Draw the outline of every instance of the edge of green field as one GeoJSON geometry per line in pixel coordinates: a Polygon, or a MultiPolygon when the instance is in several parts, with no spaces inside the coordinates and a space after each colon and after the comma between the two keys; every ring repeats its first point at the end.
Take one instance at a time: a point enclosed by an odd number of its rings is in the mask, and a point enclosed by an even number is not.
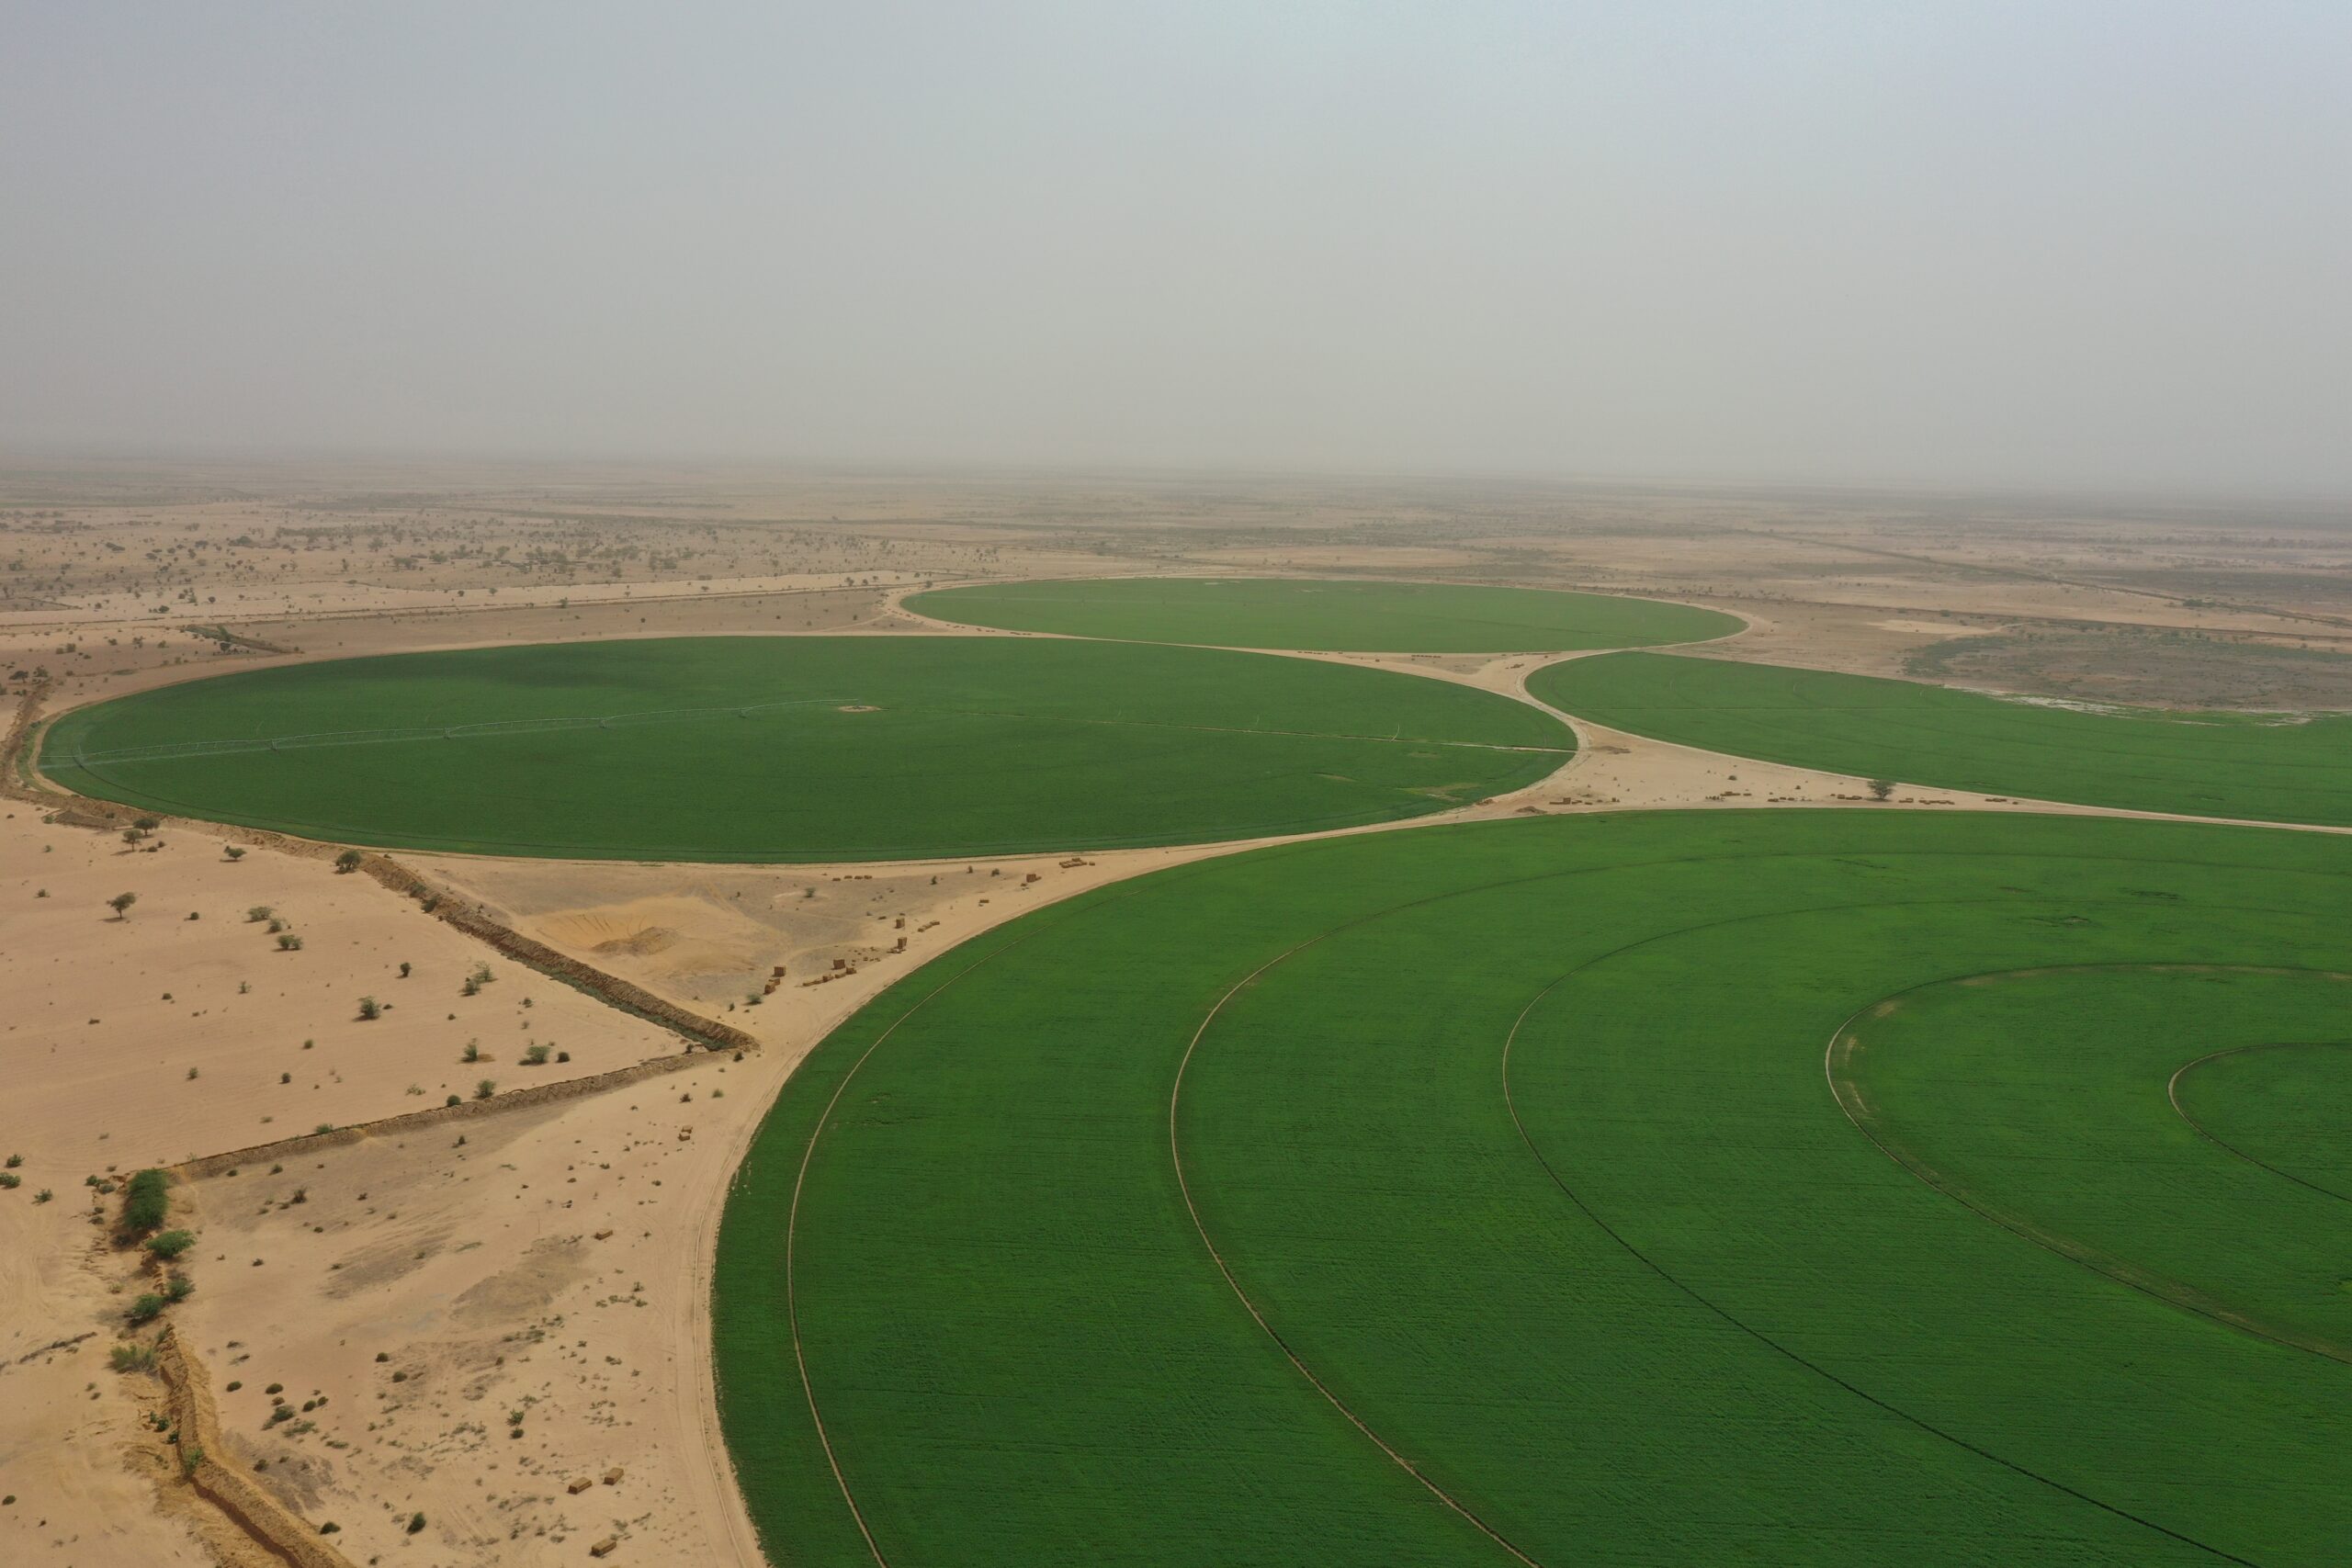
{"type": "Polygon", "coordinates": [[[1385,653],[1545,653],[1719,640],[1747,628],[1742,617],[1701,606],[1640,596],[1405,580],[1329,580],[1291,578],[1142,577],[1047,579],[929,589],[902,601],[908,611],[954,624],[1083,637],[1240,649],[1385,653]]]}
{"type": "Polygon", "coordinates": [[[2284,715],[2096,708],[2034,702],[1904,680],[1678,654],[1627,651],[1566,660],[1531,673],[1529,693],[1565,714],[1626,732],[1728,755],[1919,785],[2064,803],[2197,817],[2335,827],[2352,826],[2352,714],[2284,715]]]}
{"type": "Polygon", "coordinates": [[[2221,1544],[2272,1563],[2308,1562],[2340,1515],[2312,1438],[2345,1373],[2129,1292],[1977,1218],[1886,1158],[1849,1125],[1824,1080],[1824,1048],[1847,1019],[1901,985],[2050,963],[2314,964],[2332,955],[2324,913],[2345,909],[2352,847],[2232,825],[1855,811],[1610,812],[1282,846],[1186,863],[1038,909],[933,961],[853,1015],[786,1083],[746,1155],[721,1224],[711,1308],[722,1420],[753,1517],[780,1564],[868,1561],[833,1474],[837,1457],[888,1561],[1374,1564],[1501,1560],[1325,1400],[1326,1390],[1538,1560],[1882,1562],[1898,1545],[1932,1562],[2193,1562],[2221,1544]],[[833,1454],[811,1417],[784,1303],[795,1188],[800,1188],[799,1316],[833,1454]],[[1888,1305],[1822,1313],[1864,1280],[1888,1305]],[[1871,1325],[1905,1327],[1907,1352],[1874,1345],[1871,1325]],[[1189,1196],[1169,1163],[1180,1119],[1189,1196]],[[2161,1404],[2133,1360],[2165,1367],[2161,1404]],[[2037,1394],[2075,1377],[2083,1397],[2037,1394]]]}
{"type": "Polygon", "coordinates": [[[392,849],[569,858],[755,863],[933,859],[1244,840],[1411,819],[1533,784],[1574,754],[1574,731],[1533,703],[1424,675],[1243,650],[976,637],[709,637],[562,642],[322,660],[209,676],[67,710],[40,730],[36,765],[53,783],[139,809],[392,849]]]}

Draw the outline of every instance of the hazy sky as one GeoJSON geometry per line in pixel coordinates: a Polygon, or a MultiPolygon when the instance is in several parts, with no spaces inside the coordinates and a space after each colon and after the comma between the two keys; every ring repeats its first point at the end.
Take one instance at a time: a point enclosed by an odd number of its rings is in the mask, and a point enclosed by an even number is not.
{"type": "Polygon", "coordinates": [[[0,447],[724,456],[870,462],[1141,464],[2352,491],[2352,2],[1927,3],[1224,3],[393,4],[0,0],[0,447]]]}

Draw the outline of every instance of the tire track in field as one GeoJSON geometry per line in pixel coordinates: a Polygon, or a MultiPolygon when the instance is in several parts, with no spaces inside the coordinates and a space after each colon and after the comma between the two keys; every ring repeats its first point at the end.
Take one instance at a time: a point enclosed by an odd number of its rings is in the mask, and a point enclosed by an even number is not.
{"type": "MultiPolygon", "coordinates": [[[[1974,1198],[1964,1184],[1935,1168],[1881,1133],[1849,1069],[1850,1050],[1841,1055],[1839,1045],[1851,1044],[1856,1023],[1883,1006],[1921,991],[1966,981],[2065,973],[2207,971],[2352,979],[2340,972],[2295,966],[2150,963],[2116,963],[1996,970],[1925,982],[1892,992],[1856,1010],[1833,1032],[1824,1054],[1824,1074],[1835,1101],[1855,1129],[1896,1165],[1934,1191],[2040,1248],[2168,1306],[2199,1316],[2221,1327],[2290,1349],[2352,1365],[2352,1349],[2311,1337],[2268,1328],[2181,1283],[2142,1272],[2125,1259],[2098,1250],[2060,1233],[2042,1230],[1974,1198]]],[[[2175,1091],[2181,1076],[2199,1063],[2266,1047],[2249,1044],[2210,1054],[2178,1068],[2167,1082],[2167,1095],[2176,1112],[2199,1135],[2234,1156],[2333,1199],[2344,1197],[2255,1158],[2208,1132],[2182,1107],[2175,1091]]]]}
{"type": "MultiPolygon", "coordinates": [[[[1438,1499],[1529,1568],[1544,1567],[1430,1480],[1340,1400],[1289,1347],[1252,1303],[1204,1230],[1182,1168],[1177,1116],[1184,1069],[1219,1012],[1238,994],[1287,960],[1333,937],[1404,911],[1503,889],[1600,874],[1717,862],[1749,862],[1815,858],[1828,852],[1770,849],[1561,868],[1458,887],[1379,908],[1316,933],[1260,964],[1224,992],[1191,1036],[1170,1095],[1170,1154],[1194,1227],[1226,1280],[1259,1326],[1318,1393],[1386,1456],[1438,1499]]],[[[1225,857],[1216,856],[1125,884],[1121,891],[1066,907],[1062,914],[972,960],[916,1000],[888,1024],[847,1069],[809,1134],[795,1179],[786,1224],[786,1263],[787,1316],[803,1393],[831,1473],[878,1568],[889,1568],[831,1443],[810,1378],[797,1312],[794,1257],[803,1189],[819,1143],[851,1080],[902,1023],[962,980],[997,958],[1069,919],[1156,889],[1165,882],[1190,879],[1217,869],[1225,857]]],[[[1810,1363],[1700,1296],[1596,1217],[1543,1159],[1510,1104],[1513,1123],[1551,1180],[1622,1247],[1683,1292],[1781,1355],[1912,1425],[2017,1473],[2243,1568],[2262,1568],[2261,1564],[2178,1534],[1939,1430],[1810,1363]]],[[[2071,853],[2043,850],[2013,852],[2036,860],[2185,867],[2234,864],[2161,856],[2071,853]]],[[[1585,968],[1635,947],[1704,927],[1691,927],[1653,936],[1597,956],[1549,983],[1522,1010],[1504,1045],[1504,1089],[1510,1103],[1509,1056],[1520,1025],[1544,997],[1585,968]]],[[[1873,900],[1734,918],[1715,924],[1838,909],[1876,908],[1905,903],[1947,907],[1959,902],[2006,904],[2018,902],[2014,895],[1974,900],[1873,900]]],[[[1983,858],[1987,852],[1931,849],[1886,852],[1903,859],[1983,858]]],[[[1292,846],[1292,852],[1310,855],[1341,842],[1326,839],[1292,846]]]]}
{"type": "MultiPolygon", "coordinates": [[[[1565,1179],[1544,1154],[1520,1115],[1510,1080],[1511,1054],[1527,1018],[1560,986],[1601,963],[1647,945],[1707,929],[1810,911],[1783,911],[1704,922],[1646,937],[1584,961],[1548,982],[1521,1009],[1506,1035],[1500,1054],[1500,1078],[1506,1108],[1524,1146],[1546,1177],[1577,1210],[1630,1257],[1668,1285],[1734,1329],[1799,1367],[1920,1431],[2030,1481],[2222,1561],[2249,1568],[2263,1568],[2258,1562],[2181,1532],[2074,1487],[2056,1478],[2008,1459],[1874,1394],[1754,1326],[1673,1272],[1605,1220],[1565,1179]]],[[[1908,901],[1940,908],[1962,902],[2007,902],[2010,900],[1908,901]]],[[[1874,901],[1848,908],[1883,908],[1883,902],[1874,901]]]]}
{"type": "MultiPolygon", "coordinates": [[[[2225,1562],[2257,1568],[2262,1564],[2091,1495],[1963,1438],[1867,1391],[1750,1325],[1667,1269],[1600,1215],[1544,1156],[1520,1116],[1509,1078],[1512,1048],[1527,1018],[1554,990],[1583,972],[1637,949],[1703,931],[1793,916],[1895,907],[1946,908],[1962,905],[2009,905],[2019,901],[2014,895],[1975,899],[1864,900],[1736,916],[1651,934],[1586,960],[1551,980],[1520,1010],[1503,1043],[1500,1064],[1504,1100],[1514,1128],[1548,1180],[1611,1242],[1667,1284],[1727,1325],[1788,1360],[1923,1433],[2058,1493],[2225,1562]]],[[[1222,993],[1192,1035],[1170,1089],[1169,1120],[1171,1156],[1188,1213],[1217,1269],[1252,1319],[1317,1393],[1425,1489],[1522,1563],[1540,1568],[1537,1562],[1408,1461],[1330,1389],[1264,1316],[1218,1250],[1198,1212],[1182,1160],[1178,1114],[1184,1073],[1208,1029],[1236,996],[1289,960],[1332,937],[1411,909],[1504,888],[1584,874],[1583,869],[1568,869],[1521,878],[1508,878],[1399,903],[1330,928],[1269,959],[1222,993]]]]}
{"type": "Polygon", "coordinates": [[[2176,1113],[2197,1134],[2232,1156],[2318,1194],[2342,1201],[2352,1201],[2352,1196],[2298,1176],[2253,1155],[2215,1134],[2186,1109],[2177,1094],[2180,1081],[2194,1068],[2232,1056],[2267,1050],[2325,1048],[2352,1049],[2352,1041],[2322,1041],[2314,1042],[2265,1042],[2228,1048],[2191,1060],[2175,1071],[2166,1083],[2167,1099],[2176,1113]]]}

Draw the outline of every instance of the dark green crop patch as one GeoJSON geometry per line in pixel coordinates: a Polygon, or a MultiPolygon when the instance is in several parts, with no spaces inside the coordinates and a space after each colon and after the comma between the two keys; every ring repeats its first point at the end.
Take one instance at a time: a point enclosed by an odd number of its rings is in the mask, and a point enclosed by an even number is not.
{"type": "Polygon", "coordinates": [[[726,637],[517,647],[301,664],[168,686],[64,714],[44,738],[40,766],[60,784],[150,809],[383,847],[571,857],[732,862],[875,860],[1182,843],[1311,831],[1415,817],[1536,782],[1573,754],[1573,733],[1533,705],[1447,682],[1324,662],[1213,649],[979,637],[726,637]]]}

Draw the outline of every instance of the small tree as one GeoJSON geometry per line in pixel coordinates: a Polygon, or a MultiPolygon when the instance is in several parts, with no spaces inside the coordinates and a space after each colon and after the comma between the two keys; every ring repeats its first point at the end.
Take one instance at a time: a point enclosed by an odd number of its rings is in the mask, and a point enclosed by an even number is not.
{"type": "Polygon", "coordinates": [[[1883,801],[1889,798],[1896,786],[1896,782],[1889,779],[1873,779],[1868,782],[1868,787],[1874,800],[1883,801]]]}
{"type": "Polygon", "coordinates": [[[233,863],[242,860],[247,852],[243,847],[233,845],[224,847],[224,855],[227,861],[233,863]]]}
{"type": "Polygon", "coordinates": [[[143,837],[152,833],[161,826],[160,819],[153,816],[142,815],[134,820],[134,828],[143,837]]]}
{"type": "Polygon", "coordinates": [[[338,874],[348,874],[358,869],[364,858],[361,852],[356,849],[346,849],[336,857],[334,863],[338,874]]]}
{"type": "Polygon", "coordinates": [[[138,896],[131,892],[123,892],[107,900],[108,906],[114,909],[118,919],[127,919],[127,910],[137,902],[138,896]]]}

